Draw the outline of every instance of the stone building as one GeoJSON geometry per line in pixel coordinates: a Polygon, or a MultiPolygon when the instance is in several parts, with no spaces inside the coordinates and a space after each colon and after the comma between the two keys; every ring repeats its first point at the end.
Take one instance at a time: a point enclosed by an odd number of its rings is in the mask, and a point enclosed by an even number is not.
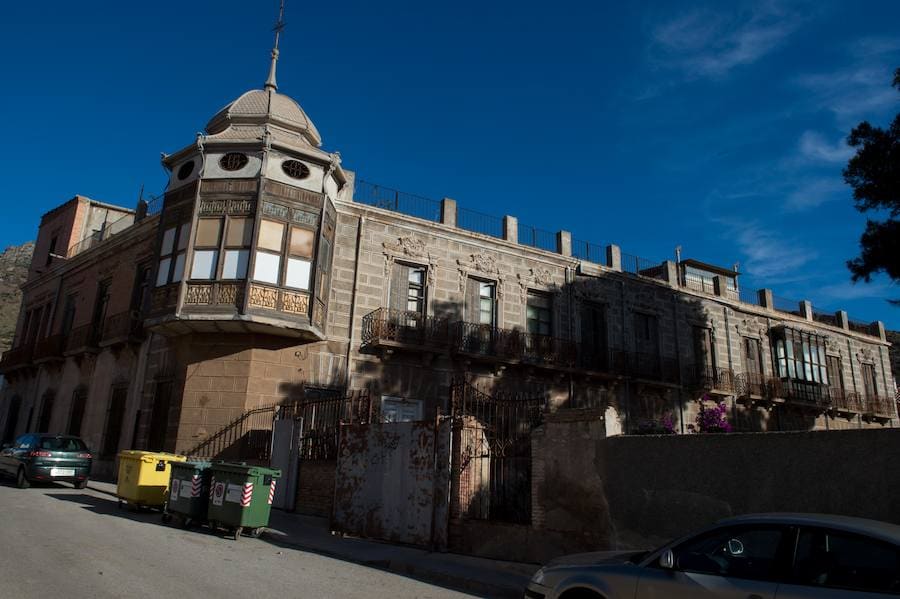
{"type": "Polygon", "coordinates": [[[536,402],[549,411],[580,410],[600,416],[606,435],[662,430],[688,431],[704,398],[724,402],[734,427],[755,431],[897,426],[898,419],[884,325],[852,321],[845,312],[821,313],[808,301],[784,303],[769,290],[743,290],[738,272],[690,259],[652,263],[612,245],[600,246],[522,225],[512,216],[497,218],[474,212],[447,198],[438,202],[359,181],[336,153],[323,150],[320,133],[298,103],[277,90],[274,60],[264,89],[247,91],[214,115],[193,142],[161,160],[170,176],[164,194],[131,210],[77,196],[42,217],[12,349],[3,354],[0,371],[8,380],[0,405],[0,429],[4,442],[27,430],[79,433],[98,454],[97,474],[112,473],[115,452],[126,447],[189,452],[254,409],[303,400],[309,388],[366,392],[375,414],[387,421],[426,420],[448,413],[466,392],[536,402]]]}

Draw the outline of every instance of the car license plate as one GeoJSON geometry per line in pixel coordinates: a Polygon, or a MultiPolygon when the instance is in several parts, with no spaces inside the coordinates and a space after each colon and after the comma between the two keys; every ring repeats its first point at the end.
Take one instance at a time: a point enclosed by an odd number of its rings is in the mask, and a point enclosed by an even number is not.
{"type": "Polygon", "coordinates": [[[70,477],[75,476],[75,469],[59,468],[51,468],[50,473],[51,477],[70,477]]]}

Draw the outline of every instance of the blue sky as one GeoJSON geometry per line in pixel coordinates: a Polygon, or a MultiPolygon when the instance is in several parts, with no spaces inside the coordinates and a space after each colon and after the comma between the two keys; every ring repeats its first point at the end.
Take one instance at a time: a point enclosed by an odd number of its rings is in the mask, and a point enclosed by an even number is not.
{"type": "MultiPolygon", "coordinates": [[[[822,310],[847,309],[851,316],[900,328],[900,311],[883,301],[900,294],[885,278],[852,286],[844,262],[854,256],[866,218],[855,211],[840,172],[850,154],[843,141],[852,126],[864,118],[883,126],[900,110],[900,95],[889,86],[893,69],[900,65],[899,2],[786,2],[480,3],[364,2],[316,3],[288,0],[278,78],[280,90],[298,100],[320,129],[327,149],[341,151],[345,165],[367,180],[435,198],[453,197],[464,207],[499,215],[516,214],[521,222],[549,230],[568,229],[580,240],[619,244],[625,252],[656,260],[671,258],[677,244],[691,257],[728,266],[739,261],[747,286],[767,285],[783,298],[810,299],[822,310]]],[[[165,181],[158,155],[186,145],[221,106],[265,80],[276,1],[35,2],[6,5],[0,31],[4,83],[0,107],[6,117],[0,163],[6,181],[0,247],[32,239],[40,214],[77,193],[113,203],[133,205],[142,182],[151,193],[161,191],[165,181]]]]}

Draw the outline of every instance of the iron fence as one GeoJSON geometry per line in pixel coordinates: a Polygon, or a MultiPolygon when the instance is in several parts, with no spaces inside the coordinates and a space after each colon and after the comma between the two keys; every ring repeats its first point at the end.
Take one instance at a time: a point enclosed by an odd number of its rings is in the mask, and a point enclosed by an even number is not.
{"type": "Polygon", "coordinates": [[[684,286],[689,289],[709,294],[715,294],[715,286],[713,277],[690,272],[685,272],[683,275],[684,286]]]}
{"type": "Polygon", "coordinates": [[[371,183],[361,180],[357,180],[355,185],[354,202],[388,210],[435,222],[441,222],[441,202],[428,198],[371,183]]]}
{"type": "Polygon", "coordinates": [[[735,373],[729,368],[701,364],[688,366],[686,374],[689,386],[697,390],[709,391],[716,390],[728,392],[735,392],[737,388],[735,373]]]}
{"type": "Polygon", "coordinates": [[[531,521],[531,484],[532,470],[531,447],[531,431],[542,422],[546,404],[545,394],[532,397],[522,394],[486,393],[463,381],[455,381],[451,386],[451,411],[458,442],[454,442],[453,477],[454,490],[450,509],[455,517],[474,519],[486,519],[526,524],[531,521]]]}
{"type": "Polygon", "coordinates": [[[773,306],[775,310],[794,315],[800,316],[801,314],[799,305],[799,301],[772,295],[773,302],[773,306]]]}
{"type": "Polygon", "coordinates": [[[606,246],[585,241],[579,240],[572,240],[572,253],[573,257],[600,265],[608,265],[606,250],[606,246]]]}
{"type": "Polygon", "coordinates": [[[504,224],[502,218],[497,217],[468,209],[458,208],[457,213],[457,226],[462,229],[499,238],[503,238],[504,224]]]}
{"type": "Polygon", "coordinates": [[[518,226],[518,243],[524,245],[552,252],[558,251],[556,234],[528,225],[524,225],[520,223],[518,226]]]}
{"type": "Polygon", "coordinates": [[[271,447],[272,425],[279,408],[278,404],[272,404],[246,411],[221,429],[185,453],[189,457],[213,459],[254,461],[267,464],[271,456],[271,447]]]}
{"type": "Polygon", "coordinates": [[[739,295],[738,299],[742,302],[751,305],[760,306],[761,304],[758,290],[748,289],[742,287],[739,291],[739,295]]]}
{"type": "Polygon", "coordinates": [[[848,317],[848,326],[851,331],[871,336],[878,336],[877,328],[874,323],[868,323],[854,319],[848,317]]]}
{"type": "Polygon", "coordinates": [[[827,313],[823,312],[813,309],[813,320],[825,324],[833,326],[838,326],[836,315],[833,313],[827,313]]]}
{"type": "Polygon", "coordinates": [[[865,413],[877,417],[889,418],[893,419],[898,417],[897,406],[894,398],[887,396],[868,396],[865,402],[865,413]]]}
{"type": "Polygon", "coordinates": [[[768,388],[767,381],[762,373],[757,372],[755,373],[743,373],[735,376],[735,391],[738,397],[742,399],[763,399],[768,397],[768,388]]]}
{"type": "Polygon", "coordinates": [[[339,444],[340,424],[367,424],[377,417],[376,406],[371,402],[368,391],[362,390],[345,395],[312,397],[282,405],[278,413],[279,419],[293,419],[302,421],[299,455],[301,460],[336,460],[339,444]]]}

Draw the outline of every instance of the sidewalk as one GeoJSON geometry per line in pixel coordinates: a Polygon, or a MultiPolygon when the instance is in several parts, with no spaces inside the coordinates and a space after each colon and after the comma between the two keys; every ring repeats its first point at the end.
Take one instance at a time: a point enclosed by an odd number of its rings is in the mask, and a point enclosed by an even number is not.
{"type": "MultiPolygon", "coordinates": [[[[532,574],[538,569],[537,565],[501,561],[449,553],[434,553],[426,550],[364,539],[344,537],[330,534],[327,519],[288,513],[275,509],[271,514],[269,530],[262,540],[376,568],[485,597],[521,597],[532,574]]],[[[90,481],[88,488],[110,495],[115,495],[115,484],[90,481]]]]}

